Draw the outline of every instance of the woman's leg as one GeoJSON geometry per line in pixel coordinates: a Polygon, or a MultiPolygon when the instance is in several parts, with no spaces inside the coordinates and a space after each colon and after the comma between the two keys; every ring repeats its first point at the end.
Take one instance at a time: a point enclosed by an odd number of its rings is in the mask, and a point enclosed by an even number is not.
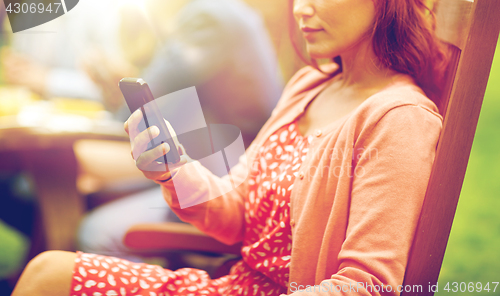
{"type": "Polygon", "coordinates": [[[38,255],[28,263],[19,280],[13,292],[12,296],[65,296],[69,295],[72,279],[74,265],[77,254],[63,251],[48,251],[38,255]]]}

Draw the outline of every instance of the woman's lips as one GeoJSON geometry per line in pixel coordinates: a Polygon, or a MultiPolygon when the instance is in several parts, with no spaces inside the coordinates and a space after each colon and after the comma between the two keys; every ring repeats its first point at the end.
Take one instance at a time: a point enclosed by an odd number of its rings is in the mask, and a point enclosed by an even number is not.
{"type": "Polygon", "coordinates": [[[318,32],[322,31],[322,29],[309,27],[305,26],[301,27],[301,29],[303,33],[304,38],[308,39],[308,38],[312,37],[313,34],[318,32]]]}

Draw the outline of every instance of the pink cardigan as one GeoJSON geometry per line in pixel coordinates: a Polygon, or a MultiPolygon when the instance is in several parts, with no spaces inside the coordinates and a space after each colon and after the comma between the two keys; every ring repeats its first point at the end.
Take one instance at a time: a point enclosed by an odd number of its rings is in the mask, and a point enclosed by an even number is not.
{"type": "MultiPolygon", "coordinates": [[[[289,293],[295,292],[299,295],[379,295],[376,290],[392,288],[393,292],[381,294],[398,295],[397,289],[402,283],[409,251],[425,193],[442,124],[442,118],[433,102],[427,98],[410,77],[404,77],[366,100],[351,113],[315,133],[306,158],[302,164],[291,195],[292,253],[289,280],[289,293]],[[308,285],[322,285],[306,289],[308,285]]],[[[244,181],[239,187],[222,196],[201,204],[181,210],[174,189],[173,182],[162,183],[165,199],[182,220],[192,223],[201,230],[221,241],[230,244],[241,241],[244,233],[244,200],[247,195],[247,185],[244,181]]],[[[257,148],[275,131],[301,114],[306,106],[328,83],[329,77],[310,67],[306,67],[298,72],[290,81],[272,115],[246,153],[249,163],[253,162],[257,148]]],[[[220,187],[232,186],[228,178],[218,178],[200,165],[196,169],[183,167],[175,174],[176,184],[196,198],[207,198],[220,187]]],[[[246,167],[241,163],[231,170],[232,179],[243,178],[246,167]]]]}

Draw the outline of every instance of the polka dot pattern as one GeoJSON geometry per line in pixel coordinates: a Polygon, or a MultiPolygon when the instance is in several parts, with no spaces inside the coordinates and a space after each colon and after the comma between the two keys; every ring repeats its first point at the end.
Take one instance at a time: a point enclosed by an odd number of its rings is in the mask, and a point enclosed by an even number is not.
{"type": "Polygon", "coordinates": [[[249,185],[249,194],[245,204],[245,221],[246,231],[242,252],[244,261],[254,270],[258,271],[271,279],[282,287],[288,287],[289,270],[291,254],[292,240],[290,221],[290,196],[293,189],[293,183],[297,175],[302,162],[305,158],[312,137],[306,138],[301,136],[296,122],[283,127],[271,136],[268,140],[259,150],[258,159],[253,165],[249,185]]]}
{"type": "Polygon", "coordinates": [[[245,201],[245,233],[242,251],[242,259],[232,267],[229,275],[216,279],[211,279],[205,271],[188,268],[173,271],[157,266],[141,263],[134,263],[118,258],[77,252],[70,296],[155,296],[182,295],[196,296],[201,295],[251,295],[258,296],[286,294],[288,283],[292,241],[290,222],[290,195],[293,188],[293,183],[302,162],[305,158],[312,137],[307,138],[301,137],[296,123],[291,123],[275,132],[260,149],[258,157],[252,167],[252,173],[248,180],[249,193],[245,201]]]}

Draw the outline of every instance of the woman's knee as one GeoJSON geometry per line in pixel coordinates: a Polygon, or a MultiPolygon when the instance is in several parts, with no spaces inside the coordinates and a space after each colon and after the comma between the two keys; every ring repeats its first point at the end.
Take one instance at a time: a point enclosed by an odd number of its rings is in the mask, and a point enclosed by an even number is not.
{"type": "Polygon", "coordinates": [[[14,295],[66,295],[69,291],[71,285],[73,268],[76,256],[75,253],[60,251],[47,251],[38,255],[29,262],[19,280],[14,291],[14,295]]]}
{"type": "MultiPolygon", "coordinates": [[[[26,269],[37,273],[41,272],[45,273],[45,271],[55,271],[61,268],[60,265],[61,261],[66,261],[67,261],[70,256],[76,258],[76,254],[70,252],[60,251],[46,251],[39,254],[30,261],[27,266],[26,269]]],[[[66,262],[66,267],[68,264],[66,262]]]]}

